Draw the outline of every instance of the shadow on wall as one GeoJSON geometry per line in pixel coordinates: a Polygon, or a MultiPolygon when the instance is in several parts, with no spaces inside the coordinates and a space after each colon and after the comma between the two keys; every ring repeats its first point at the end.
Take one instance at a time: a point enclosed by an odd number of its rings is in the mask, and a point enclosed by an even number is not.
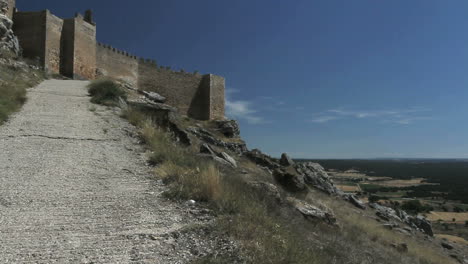
{"type": "Polygon", "coordinates": [[[204,75],[198,87],[194,97],[192,99],[189,107],[188,114],[190,117],[201,120],[210,120],[210,75],[204,75]]]}

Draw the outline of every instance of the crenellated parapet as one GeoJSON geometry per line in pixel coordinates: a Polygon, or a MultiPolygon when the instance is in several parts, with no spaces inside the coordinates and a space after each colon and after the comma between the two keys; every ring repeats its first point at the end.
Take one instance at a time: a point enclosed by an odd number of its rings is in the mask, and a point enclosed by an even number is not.
{"type": "Polygon", "coordinates": [[[202,75],[197,72],[187,72],[183,69],[177,70],[170,67],[159,65],[156,60],[140,57],[121,49],[96,41],[96,25],[93,20],[92,11],[87,11],[84,17],[78,12],[74,18],[64,19],[56,17],[47,10],[36,12],[15,12],[15,32],[18,36],[25,55],[33,59],[39,58],[45,70],[51,73],[58,73],[74,79],[93,79],[103,77],[108,77],[123,80],[141,89],[157,92],[167,98],[167,103],[179,109],[180,113],[198,119],[208,120],[224,118],[224,78],[211,74],[202,75]]]}

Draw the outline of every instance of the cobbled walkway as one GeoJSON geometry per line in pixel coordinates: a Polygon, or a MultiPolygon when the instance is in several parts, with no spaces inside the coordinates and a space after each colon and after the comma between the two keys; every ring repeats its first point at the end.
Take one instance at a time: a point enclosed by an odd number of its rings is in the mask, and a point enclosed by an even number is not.
{"type": "Polygon", "coordinates": [[[165,188],[151,178],[150,168],[145,164],[145,156],[134,135],[134,128],[118,117],[114,110],[90,104],[86,89],[87,81],[76,81],[48,80],[28,92],[29,99],[22,111],[14,115],[9,122],[0,127],[0,263],[184,263],[170,252],[176,247],[173,241],[167,242],[167,234],[182,227],[191,221],[183,205],[176,205],[160,197],[165,188]]]}

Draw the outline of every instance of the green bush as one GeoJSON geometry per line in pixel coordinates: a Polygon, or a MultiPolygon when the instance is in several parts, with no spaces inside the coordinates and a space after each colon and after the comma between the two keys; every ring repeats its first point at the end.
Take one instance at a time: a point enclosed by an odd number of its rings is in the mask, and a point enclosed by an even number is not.
{"type": "Polygon", "coordinates": [[[91,82],[88,86],[88,91],[90,96],[92,96],[91,102],[98,104],[109,105],[117,105],[119,98],[126,98],[126,94],[124,90],[115,82],[111,80],[107,79],[102,79],[100,80],[96,80],[91,82]]]}
{"type": "Polygon", "coordinates": [[[401,205],[402,209],[410,213],[417,214],[423,212],[428,212],[434,209],[432,207],[427,205],[423,205],[419,200],[409,200],[411,201],[406,201],[401,205]]]}

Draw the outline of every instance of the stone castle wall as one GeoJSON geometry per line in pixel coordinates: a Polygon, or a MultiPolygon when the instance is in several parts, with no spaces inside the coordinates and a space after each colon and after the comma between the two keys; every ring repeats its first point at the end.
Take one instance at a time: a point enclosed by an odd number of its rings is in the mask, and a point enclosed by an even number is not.
{"type": "Polygon", "coordinates": [[[34,60],[38,60],[41,65],[45,66],[45,53],[46,49],[45,45],[46,41],[46,23],[47,11],[41,11],[39,12],[18,12],[14,14],[14,21],[13,30],[18,38],[21,46],[23,50],[23,56],[34,60]]]}
{"type": "Polygon", "coordinates": [[[63,20],[53,15],[49,12],[47,12],[46,21],[45,49],[45,69],[49,72],[59,74],[61,65],[61,39],[64,22],[63,20]]]}
{"type": "Polygon", "coordinates": [[[95,79],[96,73],[96,26],[84,21],[83,16],[77,16],[74,20],[74,62],[73,66],[74,68],[74,72],[73,79],[95,79]]]}
{"type": "Polygon", "coordinates": [[[98,42],[97,47],[96,57],[97,73],[98,77],[107,76],[122,80],[123,80],[136,86],[138,82],[138,73],[139,61],[137,57],[116,49],[108,45],[107,45],[98,42]]]}
{"type": "Polygon", "coordinates": [[[57,73],[76,79],[93,79],[101,77],[110,77],[123,80],[136,86],[140,89],[156,92],[167,98],[167,103],[179,109],[180,113],[194,118],[206,120],[211,119],[224,119],[224,78],[212,74],[202,75],[196,73],[176,72],[167,67],[158,67],[154,60],[145,60],[103,44],[96,43],[96,25],[89,19],[85,19],[80,15],[64,20],[53,15],[47,10],[38,12],[16,12],[14,16],[14,32],[18,35],[20,44],[24,50],[24,56],[33,59],[37,58],[46,71],[50,73],[57,73]]]}

